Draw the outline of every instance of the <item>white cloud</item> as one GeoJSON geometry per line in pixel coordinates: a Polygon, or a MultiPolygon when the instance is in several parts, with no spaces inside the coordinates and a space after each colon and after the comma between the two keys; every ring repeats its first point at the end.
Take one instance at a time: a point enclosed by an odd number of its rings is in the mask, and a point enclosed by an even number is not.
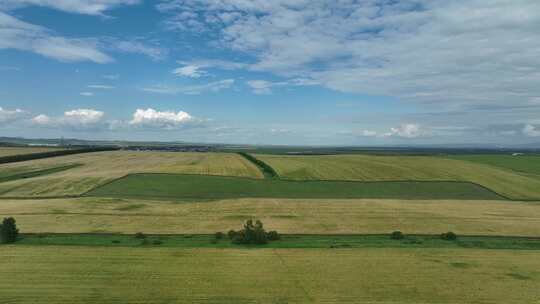
{"type": "Polygon", "coordinates": [[[0,4],[0,9],[12,9],[20,7],[33,5],[47,7],[67,12],[90,15],[101,15],[106,11],[122,5],[132,5],[140,3],[140,0],[3,0],[0,4]]]}
{"type": "Polygon", "coordinates": [[[0,124],[2,124],[15,121],[22,118],[26,115],[26,112],[20,109],[10,110],[0,107],[0,124]]]}
{"type": "Polygon", "coordinates": [[[151,45],[143,41],[137,40],[125,40],[125,41],[112,38],[102,40],[103,48],[108,48],[112,50],[127,53],[131,53],[144,55],[156,61],[162,60],[168,56],[168,50],[159,46],[151,45]]]}
{"type": "Polygon", "coordinates": [[[99,50],[94,40],[84,39],[75,39],[60,37],[45,28],[22,21],[0,11],[0,49],[15,49],[33,52],[38,54],[64,62],[91,61],[97,63],[105,63],[113,61],[112,58],[99,50]]]}
{"type": "Polygon", "coordinates": [[[104,128],[107,124],[103,120],[104,116],[104,112],[91,109],[74,109],[76,110],[67,111],[60,117],[51,117],[44,114],[37,115],[31,120],[34,125],[43,127],[56,128],[64,128],[72,130],[78,130],[82,131],[87,130],[96,130],[104,128]]]}
{"type": "Polygon", "coordinates": [[[90,92],[80,92],[81,97],[82,96],[89,97],[94,96],[94,93],[90,92]]]}
{"type": "Polygon", "coordinates": [[[264,80],[251,80],[246,82],[247,85],[252,89],[253,93],[260,95],[267,95],[272,93],[272,88],[274,87],[287,85],[287,83],[285,82],[272,82],[264,80]]]}
{"type": "MultiPolygon", "coordinates": [[[[175,0],[159,3],[158,8],[169,16],[168,25],[175,30],[217,33],[217,39],[211,43],[253,56],[257,61],[248,68],[290,78],[307,78],[333,90],[399,97],[409,101],[440,103],[449,107],[477,104],[523,104],[540,95],[540,65],[537,59],[540,51],[540,40],[534,38],[540,35],[540,2],[536,0],[499,0],[495,1],[469,0],[445,1],[437,0],[391,1],[376,0],[358,1],[221,0],[217,1],[193,0],[175,0]],[[221,18],[228,13],[231,18],[221,18]]],[[[259,93],[268,93],[270,88],[258,88],[259,93]]]]}
{"type": "Polygon", "coordinates": [[[107,90],[115,89],[115,87],[114,86],[106,85],[97,84],[95,85],[88,85],[87,87],[92,89],[96,89],[107,90]]]}
{"type": "Polygon", "coordinates": [[[198,78],[202,76],[206,75],[206,72],[202,71],[199,66],[193,65],[186,65],[186,66],[174,69],[172,73],[178,76],[181,76],[193,78],[198,78]]]}
{"type": "Polygon", "coordinates": [[[530,124],[526,124],[522,131],[522,132],[525,136],[532,137],[540,137],[540,128],[538,128],[530,124]]]}
{"type": "Polygon", "coordinates": [[[371,130],[362,130],[358,132],[341,132],[338,134],[353,135],[351,136],[361,137],[384,138],[390,138],[394,137],[411,139],[429,134],[425,130],[421,129],[418,124],[412,124],[408,123],[406,124],[402,124],[399,126],[390,128],[390,130],[385,132],[379,132],[371,130]]]}
{"type": "Polygon", "coordinates": [[[385,136],[396,136],[404,138],[414,138],[418,137],[422,135],[420,128],[417,124],[403,124],[398,127],[393,128],[392,127],[390,132],[385,134],[385,136]]]}
{"type": "Polygon", "coordinates": [[[215,92],[226,89],[232,87],[234,83],[234,79],[227,79],[223,80],[212,82],[206,84],[186,86],[153,85],[153,86],[142,88],[143,91],[161,94],[179,94],[196,95],[200,94],[204,92],[215,92]]]}
{"type": "Polygon", "coordinates": [[[144,128],[167,129],[169,130],[182,128],[191,125],[197,124],[201,122],[201,120],[195,118],[188,113],[183,111],[176,112],[172,111],[157,111],[151,108],[145,109],[137,109],[133,115],[133,119],[129,123],[130,125],[144,128]]]}

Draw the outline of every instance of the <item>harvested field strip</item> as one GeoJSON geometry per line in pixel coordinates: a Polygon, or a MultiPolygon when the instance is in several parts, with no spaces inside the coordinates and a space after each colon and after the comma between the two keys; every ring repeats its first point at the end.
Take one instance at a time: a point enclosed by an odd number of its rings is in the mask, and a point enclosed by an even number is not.
{"type": "Polygon", "coordinates": [[[458,240],[454,241],[442,240],[439,235],[407,235],[401,240],[390,239],[389,234],[383,235],[282,235],[280,240],[257,246],[235,245],[230,242],[226,236],[222,239],[217,240],[214,235],[195,234],[183,235],[145,235],[143,239],[138,238],[134,235],[116,234],[23,234],[16,245],[50,245],[83,246],[144,247],[216,248],[459,248],[482,249],[503,249],[540,250],[540,238],[524,237],[488,236],[458,236],[458,240]]]}
{"type": "Polygon", "coordinates": [[[531,202],[467,200],[331,199],[297,199],[251,198],[211,201],[161,200],[86,197],[73,199],[0,200],[0,218],[14,216],[22,232],[31,233],[87,233],[92,232],[133,234],[141,231],[152,234],[210,234],[231,229],[237,229],[242,222],[249,219],[261,219],[268,229],[275,230],[285,234],[384,234],[396,230],[417,234],[436,234],[446,231],[452,231],[460,235],[470,235],[540,236],[540,206],[538,202],[531,202]]]}
{"type": "Polygon", "coordinates": [[[300,181],[266,180],[232,177],[168,174],[133,174],[87,192],[87,196],[118,197],[158,198],[195,199],[218,199],[252,197],[281,198],[388,198],[415,199],[491,199],[495,200],[504,198],[487,189],[475,184],[463,182],[364,182],[334,181],[300,181]]]}
{"type": "Polygon", "coordinates": [[[11,175],[5,176],[0,177],[0,183],[18,180],[21,179],[26,179],[41,176],[52,174],[64,171],[81,166],[81,164],[70,164],[70,165],[55,167],[41,170],[25,172],[15,174],[11,175]]]}
{"type": "Polygon", "coordinates": [[[126,248],[67,246],[24,246],[2,246],[0,253],[0,285],[1,301],[14,304],[39,303],[98,303],[103,304],[214,303],[245,304],[254,303],[464,303],[537,303],[540,280],[540,252],[531,250],[435,249],[394,248],[330,249],[266,249],[254,250],[210,248],[126,248]]]}
{"type": "Polygon", "coordinates": [[[274,168],[279,175],[281,179],[302,180],[342,180],[365,181],[394,181],[398,180],[421,181],[453,181],[470,182],[484,186],[506,197],[517,200],[540,200],[540,178],[535,178],[523,173],[508,169],[480,163],[442,157],[410,156],[384,156],[350,155],[304,156],[288,156],[266,155],[257,154],[256,157],[274,168]]]}

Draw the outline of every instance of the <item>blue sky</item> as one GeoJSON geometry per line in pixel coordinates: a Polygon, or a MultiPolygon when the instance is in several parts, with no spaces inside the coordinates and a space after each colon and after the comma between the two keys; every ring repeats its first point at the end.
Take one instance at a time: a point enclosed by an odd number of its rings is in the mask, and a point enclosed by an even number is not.
{"type": "Polygon", "coordinates": [[[540,141],[540,11],[540,2],[532,0],[463,1],[394,0],[335,1],[191,0],[2,0],[0,4],[0,136],[49,137],[72,137],[88,139],[110,139],[305,145],[365,145],[475,143],[517,144],[540,141]]]}

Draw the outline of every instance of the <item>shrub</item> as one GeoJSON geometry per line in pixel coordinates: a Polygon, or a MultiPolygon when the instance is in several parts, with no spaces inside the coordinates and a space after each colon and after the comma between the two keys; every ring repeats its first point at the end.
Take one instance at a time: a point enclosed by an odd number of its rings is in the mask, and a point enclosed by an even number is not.
{"type": "Polygon", "coordinates": [[[216,232],[215,234],[215,238],[216,240],[220,240],[224,238],[224,233],[222,232],[216,232]]]}
{"type": "Polygon", "coordinates": [[[395,231],[391,233],[390,238],[394,240],[400,240],[404,239],[405,236],[404,235],[401,231],[395,231]]]}
{"type": "Polygon", "coordinates": [[[135,234],[135,238],[138,239],[145,239],[146,237],[146,235],[141,232],[139,232],[135,234]]]}
{"type": "Polygon", "coordinates": [[[7,244],[16,242],[18,237],[19,231],[16,226],[16,222],[14,218],[12,217],[8,217],[10,218],[4,218],[2,224],[1,226],[0,224],[0,243],[5,243],[7,244]]]}
{"type": "Polygon", "coordinates": [[[455,233],[451,232],[445,232],[447,233],[442,233],[440,237],[441,237],[441,239],[449,241],[455,241],[457,239],[457,235],[455,233]]]}
{"type": "Polygon", "coordinates": [[[279,234],[277,231],[270,231],[267,233],[267,237],[268,241],[276,241],[280,239],[280,235],[279,234]]]}
{"type": "Polygon", "coordinates": [[[154,245],[161,245],[163,242],[160,240],[155,240],[151,243],[154,245]]]}
{"type": "Polygon", "coordinates": [[[114,244],[118,244],[121,242],[118,240],[112,240],[112,243],[114,244]]]}
{"type": "Polygon", "coordinates": [[[268,243],[268,241],[272,241],[277,240],[280,238],[278,233],[276,231],[272,231],[268,233],[264,230],[263,223],[258,220],[253,223],[253,220],[248,220],[244,225],[243,229],[239,231],[230,230],[228,233],[228,236],[234,244],[254,244],[259,245],[268,243]]]}

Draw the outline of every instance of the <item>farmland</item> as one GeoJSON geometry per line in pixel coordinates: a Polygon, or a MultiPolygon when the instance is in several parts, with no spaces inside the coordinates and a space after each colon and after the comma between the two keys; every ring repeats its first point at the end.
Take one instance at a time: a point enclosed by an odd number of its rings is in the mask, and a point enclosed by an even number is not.
{"type": "Polygon", "coordinates": [[[46,152],[62,150],[62,148],[39,147],[0,147],[0,158],[6,156],[21,155],[46,152]]]}
{"type": "Polygon", "coordinates": [[[479,184],[507,197],[514,199],[540,199],[540,179],[508,169],[467,161],[437,157],[411,156],[380,156],[358,155],[297,156],[255,155],[260,159],[273,167],[281,178],[296,180],[341,180],[374,181],[466,181],[479,184]]]}
{"type": "Polygon", "coordinates": [[[18,180],[4,183],[0,183],[0,196],[9,197],[33,197],[79,195],[96,187],[97,186],[131,173],[147,172],[156,173],[179,173],[239,176],[257,178],[263,178],[262,174],[255,165],[236,154],[214,153],[178,153],[156,152],[135,152],[116,151],[112,152],[102,152],[43,159],[28,162],[16,163],[2,165],[2,174],[18,174],[31,171],[42,170],[68,164],[79,164],[80,166],[60,173],[31,179],[18,180]]]}
{"type": "Polygon", "coordinates": [[[251,218],[261,219],[267,226],[286,234],[359,234],[388,233],[394,230],[400,230],[407,233],[436,234],[445,231],[454,231],[462,235],[489,235],[540,236],[540,203],[528,202],[445,200],[427,200],[333,199],[257,199],[251,198],[202,202],[173,202],[130,199],[88,198],[74,199],[16,200],[0,200],[0,215],[16,217],[24,232],[33,233],[53,232],[58,233],[125,233],[132,234],[138,232],[166,234],[186,234],[211,233],[233,229],[237,229],[242,222],[251,218]]]}
{"type": "Polygon", "coordinates": [[[6,246],[0,253],[0,266],[3,274],[0,279],[3,299],[10,299],[9,303],[29,303],[37,300],[49,303],[130,303],[308,303],[314,302],[331,303],[432,303],[434,298],[439,303],[533,303],[538,300],[537,286],[540,280],[540,251],[481,250],[471,249],[295,249],[262,249],[256,250],[224,249],[128,248],[30,246],[6,246]]]}
{"type": "Polygon", "coordinates": [[[40,300],[49,303],[453,303],[532,303],[540,299],[536,287],[540,282],[540,202],[534,200],[540,189],[535,169],[520,160],[512,163],[502,158],[464,156],[446,157],[342,155],[307,156],[255,155],[257,159],[232,153],[189,153],[108,151],[56,157],[0,165],[0,217],[14,216],[22,233],[17,243],[0,247],[0,303],[33,303],[40,300]],[[267,229],[280,231],[281,239],[259,247],[232,244],[228,239],[217,240],[214,233],[238,229],[247,219],[261,219],[267,229]],[[460,236],[454,241],[442,240],[439,235],[449,230],[460,236]],[[390,239],[389,232],[400,230],[407,236],[401,240],[390,239]],[[134,236],[139,232],[145,233],[144,240],[134,236]]]}
{"type": "Polygon", "coordinates": [[[516,156],[508,155],[453,155],[449,157],[453,159],[464,160],[484,164],[507,169],[523,173],[528,174],[532,177],[540,178],[540,155],[520,155],[516,156]]]}

